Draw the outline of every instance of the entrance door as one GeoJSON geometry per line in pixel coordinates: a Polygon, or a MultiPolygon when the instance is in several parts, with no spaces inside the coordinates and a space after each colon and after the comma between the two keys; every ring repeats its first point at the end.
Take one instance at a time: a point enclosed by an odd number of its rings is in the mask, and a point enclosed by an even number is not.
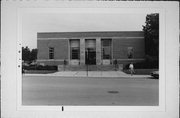
{"type": "Polygon", "coordinates": [[[95,65],[96,63],[96,40],[94,39],[86,39],[86,40],[85,44],[86,43],[85,47],[86,45],[85,52],[86,52],[85,57],[85,63],[91,65],[95,65]]]}
{"type": "Polygon", "coordinates": [[[92,48],[87,48],[86,51],[86,58],[85,63],[91,65],[96,65],[96,50],[92,48]]]}

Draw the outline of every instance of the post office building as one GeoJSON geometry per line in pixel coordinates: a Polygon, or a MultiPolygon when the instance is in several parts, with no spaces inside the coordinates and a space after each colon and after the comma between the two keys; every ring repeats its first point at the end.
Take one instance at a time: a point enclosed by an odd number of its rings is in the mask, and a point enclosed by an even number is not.
{"type": "Polygon", "coordinates": [[[132,62],[135,62],[144,60],[145,53],[145,49],[144,34],[142,31],[105,31],[101,32],[99,31],[97,32],[41,32],[37,33],[37,46],[38,50],[37,61],[39,64],[50,65],[60,65],[64,64],[64,61],[66,61],[68,65],[83,65],[87,64],[92,65],[109,65],[113,64],[114,60],[117,60],[118,63],[121,64],[132,62]]]}

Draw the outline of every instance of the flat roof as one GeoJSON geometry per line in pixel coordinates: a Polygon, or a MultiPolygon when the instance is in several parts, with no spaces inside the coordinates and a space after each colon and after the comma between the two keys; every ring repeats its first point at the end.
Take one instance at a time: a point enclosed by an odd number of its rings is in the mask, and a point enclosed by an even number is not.
{"type": "Polygon", "coordinates": [[[142,31],[98,31],[96,32],[38,32],[37,34],[37,38],[73,38],[88,37],[144,37],[144,32],[142,31]]]}

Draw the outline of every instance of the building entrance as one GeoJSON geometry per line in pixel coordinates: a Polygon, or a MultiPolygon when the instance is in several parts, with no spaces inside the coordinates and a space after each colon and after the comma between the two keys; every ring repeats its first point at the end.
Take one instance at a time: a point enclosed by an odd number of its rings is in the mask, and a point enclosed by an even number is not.
{"type": "Polygon", "coordinates": [[[92,48],[87,48],[86,51],[86,58],[85,63],[91,65],[95,65],[96,63],[96,50],[92,48]]]}
{"type": "Polygon", "coordinates": [[[85,45],[86,43],[85,48],[86,46],[85,51],[85,64],[94,65],[96,65],[96,40],[94,39],[86,39],[85,45]]]}

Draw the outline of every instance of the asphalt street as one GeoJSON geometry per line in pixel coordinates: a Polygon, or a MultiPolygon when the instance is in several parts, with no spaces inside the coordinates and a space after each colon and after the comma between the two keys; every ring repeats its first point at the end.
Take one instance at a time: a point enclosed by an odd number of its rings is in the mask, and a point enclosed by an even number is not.
{"type": "Polygon", "coordinates": [[[125,106],[154,106],[158,105],[159,99],[159,80],[155,79],[143,78],[126,78],[120,77],[116,78],[106,77],[105,78],[99,77],[60,77],[38,76],[23,76],[22,89],[22,101],[23,105],[64,105],[83,106],[91,105],[95,106],[98,105],[104,106],[102,105],[125,106]]]}

